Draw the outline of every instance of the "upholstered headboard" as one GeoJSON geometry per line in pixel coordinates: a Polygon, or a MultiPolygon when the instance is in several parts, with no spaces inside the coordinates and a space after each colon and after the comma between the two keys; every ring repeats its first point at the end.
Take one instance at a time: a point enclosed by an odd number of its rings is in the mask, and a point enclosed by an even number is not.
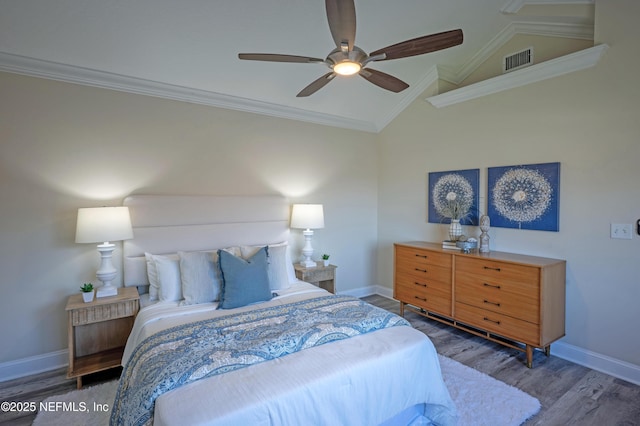
{"type": "Polygon", "coordinates": [[[282,242],[289,240],[289,223],[290,205],[286,198],[279,196],[176,196],[135,195],[126,198],[123,204],[129,207],[133,229],[134,238],[123,242],[124,286],[141,286],[148,285],[144,253],[163,254],[181,251],[211,250],[237,245],[252,245],[282,242]]]}

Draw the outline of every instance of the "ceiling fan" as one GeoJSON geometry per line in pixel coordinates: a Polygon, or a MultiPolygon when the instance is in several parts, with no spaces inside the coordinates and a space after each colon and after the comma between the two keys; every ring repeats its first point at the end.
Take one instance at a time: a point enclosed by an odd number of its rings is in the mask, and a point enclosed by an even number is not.
{"type": "Polygon", "coordinates": [[[309,63],[324,63],[332,70],[314,81],[299,92],[296,97],[306,97],[316,92],[327,84],[338,75],[348,76],[358,74],[370,82],[384,89],[398,93],[410,86],[394,76],[366,67],[371,62],[389,60],[419,55],[449,48],[461,44],[463,40],[463,34],[461,29],[453,30],[420,37],[395,44],[375,51],[368,54],[354,44],[356,29],[356,21],[354,0],[325,0],[327,16],[331,34],[337,47],[324,59],[311,57],[282,54],[250,53],[242,53],[238,55],[239,59],[278,62],[309,63]]]}

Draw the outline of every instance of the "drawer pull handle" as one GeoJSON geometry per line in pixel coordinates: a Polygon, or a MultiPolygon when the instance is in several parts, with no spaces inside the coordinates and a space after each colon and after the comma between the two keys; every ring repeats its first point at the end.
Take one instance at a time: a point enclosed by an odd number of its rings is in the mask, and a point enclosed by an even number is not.
{"type": "Polygon", "coordinates": [[[484,266],[483,268],[486,270],[492,270],[500,272],[501,269],[498,266],[497,268],[493,267],[484,266]]]}
{"type": "Polygon", "coordinates": [[[415,270],[421,272],[426,273],[427,271],[428,270],[424,269],[415,268],[415,270]]]}
{"type": "Polygon", "coordinates": [[[415,254],[416,257],[418,257],[426,259],[429,257],[426,255],[415,254]]]}
{"type": "Polygon", "coordinates": [[[427,286],[428,285],[424,283],[414,282],[414,284],[419,286],[424,287],[426,288],[427,286]]]}
{"type": "Polygon", "coordinates": [[[428,301],[427,300],[427,299],[422,297],[416,296],[414,296],[415,298],[424,302],[428,301]]]}
{"type": "Polygon", "coordinates": [[[499,289],[502,287],[499,285],[493,285],[488,283],[484,283],[482,284],[486,287],[489,287],[499,289]]]}
{"type": "Polygon", "coordinates": [[[494,320],[487,318],[489,317],[487,317],[482,318],[486,321],[488,321],[494,323],[498,325],[500,324],[500,321],[498,320],[494,320]]]}
{"type": "Polygon", "coordinates": [[[485,299],[483,302],[486,304],[489,304],[499,307],[502,305],[500,303],[492,302],[485,299]]]}

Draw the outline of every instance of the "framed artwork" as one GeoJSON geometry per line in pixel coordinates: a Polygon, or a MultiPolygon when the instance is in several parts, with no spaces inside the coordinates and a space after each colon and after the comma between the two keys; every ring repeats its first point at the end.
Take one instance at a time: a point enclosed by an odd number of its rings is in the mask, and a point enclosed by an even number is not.
{"type": "Polygon", "coordinates": [[[463,209],[468,209],[469,213],[460,220],[460,223],[466,225],[478,225],[479,185],[479,169],[464,170],[440,172],[430,172],[428,176],[428,222],[433,223],[450,223],[452,201],[463,209]]]}
{"type": "Polygon", "coordinates": [[[551,231],[559,232],[559,205],[560,163],[537,164],[488,168],[488,207],[487,212],[490,218],[492,227],[500,227],[522,229],[551,231]]]}

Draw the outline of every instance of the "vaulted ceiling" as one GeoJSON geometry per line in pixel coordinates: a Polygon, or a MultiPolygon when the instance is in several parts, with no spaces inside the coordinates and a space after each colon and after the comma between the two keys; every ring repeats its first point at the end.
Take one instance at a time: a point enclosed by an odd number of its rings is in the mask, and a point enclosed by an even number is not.
{"type": "Polygon", "coordinates": [[[335,45],[329,30],[324,0],[242,0],[238,1],[170,0],[117,1],[113,0],[0,0],[0,70],[276,116],[373,132],[381,129],[439,78],[459,83],[504,43],[518,33],[593,40],[593,0],[356,0],[356,45],[368,53],[407,39],[459,28],[464,32],[464,42],[459,46],[419,56],[372,63],[371,67],[405,81],[411,87],[399,93],[386,91],[357,76],[337,77],[321,90],[306,98],[295,97],[300,90],[328,71],[324,64],[283,63],[238,60],[239,52],[277,53],[325,58],[335,45]]]}

